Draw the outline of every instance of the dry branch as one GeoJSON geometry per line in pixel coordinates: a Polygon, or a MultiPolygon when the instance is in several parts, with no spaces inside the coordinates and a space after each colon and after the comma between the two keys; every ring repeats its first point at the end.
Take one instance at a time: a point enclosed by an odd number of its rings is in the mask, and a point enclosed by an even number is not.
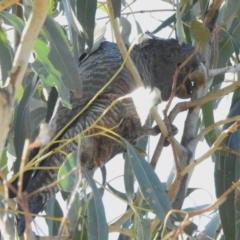
{"type": "Polygon", "coordinates": [[[0,121],[0,125],[2,129],[0,139],[0,154],[2,153],[6,138],[10,127],[9,127],[12,110],[16,95],[20,86],[25,73],[27,68],[29,58],[31,53],[36,39],[45,20],[47,12],[48,4],[48,0],[42,1],[44,0],[35,0],[33,3],[33,9],[22,34],[21,42],[16,52],[12,68],[10,74],[9,78],[7,80],[7,86],[0,89],[0,117],[1,115],[0,121]]]}

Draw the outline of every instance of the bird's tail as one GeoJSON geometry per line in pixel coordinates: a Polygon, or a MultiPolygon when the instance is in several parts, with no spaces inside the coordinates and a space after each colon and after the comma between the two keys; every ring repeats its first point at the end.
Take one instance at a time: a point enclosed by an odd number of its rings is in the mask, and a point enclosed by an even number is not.
{"type": "MultiPolygon", "coordinates": [[[[38,214],[43,208],[50,199],[58,192],[57,181],[57,177],[58,171],[54,169],[47,169],[45,170],[37,171],[28,184],[24,192],[28,198],[27,203],[26,210],[27,208],[26,215],[28,212],[31,213],[38,214]]],[[[56,153],[46,160],[43,166],[47,168],[49,166],[59,166],[64,162],[65,156],[59,153],[56,153]]],[[[24,214],[19,214],[17,217],[17,231],[19,236],[21,236],[25,229],[26,222],[26,218],[24,214]]],[[[23,210],[22,204],[25,205],[23,201],[19,205],[19,210],[23,210]]]]}

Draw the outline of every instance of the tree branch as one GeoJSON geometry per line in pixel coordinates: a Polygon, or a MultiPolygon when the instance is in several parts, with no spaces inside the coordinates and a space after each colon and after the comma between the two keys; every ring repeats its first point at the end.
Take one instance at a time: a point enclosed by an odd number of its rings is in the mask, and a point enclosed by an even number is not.
{"type": "Polygon", "coordinates": [[[216,140],[210,149],[200,157],[199,158],[195,160],[183,170],[182,170],[180,174],[182,178],[185,174],[186,174],[192,170],[193,170],[194,167],[202,162],[207,158],[211,156],[217,149],[218,151],[218,147],[222,142],[225,138],[234,132],[238,130],[239,130],[240,124],[240,120],[238,120],[227,129],[223,131],[219,137],[216,140]]]}
{"type": "MultiPolygon", "coordinates": [[[[121,12],[121,16],[127,15],[126,16],[133,14],[142,14],[156,12],[171,12],[176,10],[173,9],[154,9],[150,10],[144,10],[134,11],[123,13],[125,12],[121,12]]],[[[108,19],[107,18],[109,17],[108,16],[104,17],[96,18],[96,20],[108,19]]]]}
{"type": "Polygon", "coordinates": [[[192,101],[178,103],[169,114],[169,121],[172,122],[173,122],[178,113],[181,112],[185,111],[199,105],[201,105],[215,99],[219,97],[224,96],[229,93],[240,87],[240,82],[238,81],[218,91],[211,93],[210,93],[205,96],[192,101]]]}
{"type": "Polygon", "coordinates": [[[238,64],[234,66],[229,66],[222,68],[209,70],[208,75],[209,78],[211,78],[221,74],[230,73],[235,73],[239,71],[240,71],[240,64],[238,64]]]}
{"type": "Polygon", "coordinates": [[[0,12],[9,7],[13,5],[14,4],[18,4],[20,0],[2,0],[0,3],[0,12]]]}
{"type": "Polygon", "coordinates": [[[0,155],[2,153],[7,135],[10,128],[9,124],[11,117],[12,109],[15,99],[15,97],[21,84],[24,75],[27,68],[28,61],[34,45],[36,39],[38,35],[46,17],[48,6],[48,0],[42,1],[44,0],[35,0],[33,3],[33,9],[22,34],[21,42],[17,50],[12,67],[9,78],[7,80],[7,86],[0,89],[0,124],[1,128],[0,143],[0,155]]]}
{"type": "Polygon", "coordinates": [[[196,144],[200,141],[201,141],[202,138],[211,131],[220,126],[224,124],[240,120],[240,115],[237,115],[237,116],[225,119],[226,120],[221,120],[209,126],[199,133],[191,142],[191,143],[195,145],[196,144]]]}

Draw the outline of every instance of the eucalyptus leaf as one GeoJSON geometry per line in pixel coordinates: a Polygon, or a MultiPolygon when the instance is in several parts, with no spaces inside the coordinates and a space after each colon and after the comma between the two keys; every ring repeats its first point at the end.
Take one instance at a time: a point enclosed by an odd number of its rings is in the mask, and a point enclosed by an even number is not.
{"type": "Polygon", "coordinates": [[[94,30],[94,40],[92,48],[90,52],[95,52],[93,51],[97,50],[101,43],[104,39],[104,37],[106,30],[106,25],[104,24],[100,24],[96,23],[94,30]]]}
{"type": "Polygon", "coordinates": [[[68,155],[66,160],[64,162],[60,168],[58,172],[58,179],[60,180],[58,184],[59,188],[64,191],[69,192],[73,191],[75,187],[77,180],[78,176],[78,172],[76,168],[77,166],[77,158],[78,154],[76,150],[68,155]],[[72,170],[72,172],[69,176],[69,171],[70,173],[72,170]],[[75,168],[75,172],[74,170],[75,168]]]}
{"type": "Polygon", "coordinates": [[[124,193],[117,190],[108,183],[107,184],[107,185],[110,191],[111,191],[116,195],[125,201],[128,201],[127,195],[124,193]]]}
{"type": "MultiPolygon", "coordinates": [[[[216,194],[218,198],[227,190],[231,187],[233,182],[237,181],[239,178],[240,166],[238,163],[240,159],[238,155],[232,153],[226,152],[221,151],[220,158],[215,164],[215,175],[214,173],[215,180],[216,194]]],[[[239,239],[239,231],[235,231],[238,227],[239,217],[237,211],[238,205],[235,205],[235,196],[234,191],[228,195],[226,200],[219,207],[219,211],[222,225],[224,234],[226,240],[235,239],[239,239]]],[[[223,140],[223,144],[227,146],[227,147],[236,151],[239,151],[240,147],[240,131],[238,130],[227,137],[223,140]]],[[[240,99],[236,100],[236,98],[232,103],[231,108],[227,117],[231,117],[236,116],[240,114],[240,99]]],[[[223,125],[223,130],[227,129],[232,123],[223,125]]],[[[239,91],[238,89],[235,91],[239,91]]]]}
{"type": "Polygon", "coordinates": [[[134,176],[130,163],[128,159],[128,155],[126,154],[124,154],[124,160],[125,158],[124,165],[124,184],[126,193],[128,200],[128,201],[132,203],[134,199],[135,195],[134,190],[134,183],[135,181],[134,176]]]}
{"type": "Polygon", "coordinates": [[[33,72],[29,72],[31,73],[25,75],[23,82],[23,84],[26,83],[24,87],[24,93],[21,100],[17,106],[16,107],[14,113],[14,121],[13,125],[14,135],[14,143],[17,161],[14,164],[14,173],[18,172],[19,171],[20,163],[22,157],[22,153],[25,141],[25,139],[29,137],[29,133],[27,129],[28,125],[27,118],[28,120],[29,107],[29,103],[37,87],[38,79],[37,81],[37,77],[33,72]]]}
{"type": "Polygon", "coordinates": [[[125,45],[130,45],[129,39],[131,32],[131,23],[124,17],[120,17],[119,21],[120,19],[121,32],[121,36],[123,41],[125,45]]]}
{"type": "Polygon", "coordinates": [[[225,24],[227,24],[227,28],[228,30],[231,25],[231,21],[233,20],[234,16],[239,9],[240,5],[240,1],[236,0],[226,0],[224,1],[225,3],[223,7],[223,19],[222,19],[225,24]]]}
{"type": "Polygon", "coordinates": [[[9,172],[8,169],[8,161],[7,152],[7,148],[3,148],[5,149],[3,150],[2,155],[0,161],[0,169],[1,173],[5,174],[5,175],[9,172]]]}
{"type": "Polygon", "coordinates": [[[89,48],[89,52],[91,49],[93,44],[94,38],[94,34],[95,21],[95,17],[97,6],[97,0],[78,0],[77,3],[77,17],[82,27],[85,34],[86,40],[86,42],[89,48]]]}
{"type": "Polygon", "coordinates": [[[112,0],[112,2],[114,13],[115,18],[119,18],[121,14],[121,0],[112,0]]]}
{"type": "Polygon", "coordinates": [[[101,195],[98,188],[97,188],[95,183],[93,179],[86,169],[85,171],[84,169],[84,174],[92,190],[92,195],[89,201],[87,212],[88,214],[87,224],[88,234],[88,240],[107,240],[108,238],[108,228],[106,220],[105,212],[104,207],[102,201],[101,195]]]}
{"type": "MultiPolygon", "coordinates": [[[[171,210],[171,204],[166,194],[165,190],[155,172],[149,164],[145,160],[135,148],[127,142],[125,141],[127,147],[127,151],[132,169],[140,188],[143,196],[156,215],[160,218],[161,221],[164,221],[167,213],[171,210]]],[[[167,221],[168,228],[172,229],[174,228],[173,224],[169,221],[167,221]]]]}
{"type": "Polygon", "coordinates": [[[184,42],[186,42],[186,38],[183,26],[182,19],[181,20],[180,5],[179,0],[177,0],[177,4],[176,17],[176,28],[178,39],[180,44],[184,42]]]}
{"type": "Polygon", "coordinates": [[[77,34],[81,35],[85,32],[84,31],[80,23],[75,15],[75,14],[72,8],[71,4],[69,0],[64,0],[62,1],[65,8],[65,13],[68,20],[68,21],[71,25],[77,34]]]}
{"type": "Polygon", "coordinates": [[[12,51],[11,47],[8,42],[6,34],[2,27],[0,25],[0,82],[1,86],[4,86],[7,79],[12,66],[12,51]]]}
{"type": "Polygon", "coordinates": [[[151,239],[151,220],[147,218],[138,218],[137,225],[137,239],[140,240],[144,240],[151,239]]]}
{"type": "Polygon", "coordinates": [[[211,37],[211,33],[209,32],[208,28],[207,28],[200,22],[196,20],[193,20],[191,24],[191,31],[194,38],[199,45],[203,46],[208,43],[211,37]]]}
{"type": "Polygon", "coordinates": [[[79,78],[78,67],[77,63],[73,57],[71,52],[65,35],[60,25],[55,22],[50,16],[47,16],[44,25],[44,29],[48,35],[48,39],[50,43],[50,51],[48,57],[49,59],[56,69],[58,71],[61,73],[61,80],[64,85],[67,89],[75,92],[75,96],[82,97],[82,84],[79,78]]]}
{"type": "MultiPolygon", "coordinates": [[[[212,101],[204,104],[203,104],[202,108],[203,118],[204,126],[207,127],[215,123],[213,111],[213,103],[212,101]]],[[[216,129],[211,130],[209,133],[205,135],[205,138],[210,148],[216,140],[218,136],[216,129]]],[[[214,162],[217,157],[218,160],[219,156],[219,152],[217,151],[211,156],[214,162]]]]}
{"type": "MultiPolygon", "coordinates": [[[[57,201],[56,197],[52,197],[54,198],[51,198],[46,207],[46,214],[49,216],[53,216],[57,218],[59,218],[63,217],[63,213],[58,201],[57,201]]],[[[60,226],[60,222],[59,221],[49,220],[51,219],[46,219],[46,220],[48,227],[49,235],[51,236],[55,236],[59,233],[58,232],[60,226]]]]}

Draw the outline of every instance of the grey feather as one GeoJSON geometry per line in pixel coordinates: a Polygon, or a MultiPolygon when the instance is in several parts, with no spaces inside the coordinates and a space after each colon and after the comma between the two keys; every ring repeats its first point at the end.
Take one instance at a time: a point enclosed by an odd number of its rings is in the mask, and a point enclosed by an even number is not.
{"type": "MultiPolygon", "coordinates": [[[[172,85],[172,78],[177,66],[183,62],[195,49],[186,43],[181,45],[174,39],[166,40],[150,37],[135,46],[131,54],[131,57],[140,75],[145,86],[156,87],[161,90],[162,100],[168,100],[171,93],[172,85]]],[[[123,60],[116,44],[108,42],[102,42],[98,49],[80,62],[79,71],[79,76],[83,86],[83,94],[80,99],[76,97],[71,92],[71,102],[73,109],[68,109],[62,106],[60,102],[56,108],[55,114],[50,124],[55,124],[57,128],[57,132],[63,128],[94,96],[109,80],[122,64],[123,60]]],[[[62,140],[71,138],[79,134],[93,123],[105,110],[113,101],[120,97],[130,93],[137,88],[129,71],[125,67],[113,81],[87,110],[86,110],[67,128],[61,138],[62,140]]],[[[98,123],[99,126],[103,126],[110,129],[116,127],[114,131],[131,143],[135,144],[137,140],[146,134],[156,134],[156,129],[151,130],[141,125],[140,121],[136,112],[132,99],[128,98],[117,103],[98,123]]],[[[80,160],[82,165],[90,169],[100,166],[112,159],[115,155],[124,151],[123,147],[117,142],[108,137],[96,136],[96,137],[82,138],[80,160]]],[[[45,171],[41,170],[36,172],[29,181],[24,191],[26,193],[30,193],[41,187],[46,186],[57,180],[57,170],[51,170],[45,171]]],[[[41,211],[44,206],[48,201],[58,190],[57,186],[51,188],[47,188],[43,191],[32,196],[28,200],[28,205],[30,212],[37,213],[41,211]]],[[[178,77],[178,85],[182,82],[187,73],[191,69],[196,69],[202,60],[201,55],[197,54],[188,63],[178,77]]],[[[43,166],[60,166],[66,158],[62,153],[55,153],[44,162],[43,166]]],[[[74,151],[78,148],[78,141],[73,141],[61,149],[68,154],[74,151]]],[[[25,227],[25,217],[22,215],[18,215],[18,232],[20,236],[23,232],[25,227]]],[[[191,95],[192,85],[188,80],[185,84],[187,93],[191,95]]],[[[95,134],[99,132],[99,129],[91,129],[87,134],[95,134]]]]}

